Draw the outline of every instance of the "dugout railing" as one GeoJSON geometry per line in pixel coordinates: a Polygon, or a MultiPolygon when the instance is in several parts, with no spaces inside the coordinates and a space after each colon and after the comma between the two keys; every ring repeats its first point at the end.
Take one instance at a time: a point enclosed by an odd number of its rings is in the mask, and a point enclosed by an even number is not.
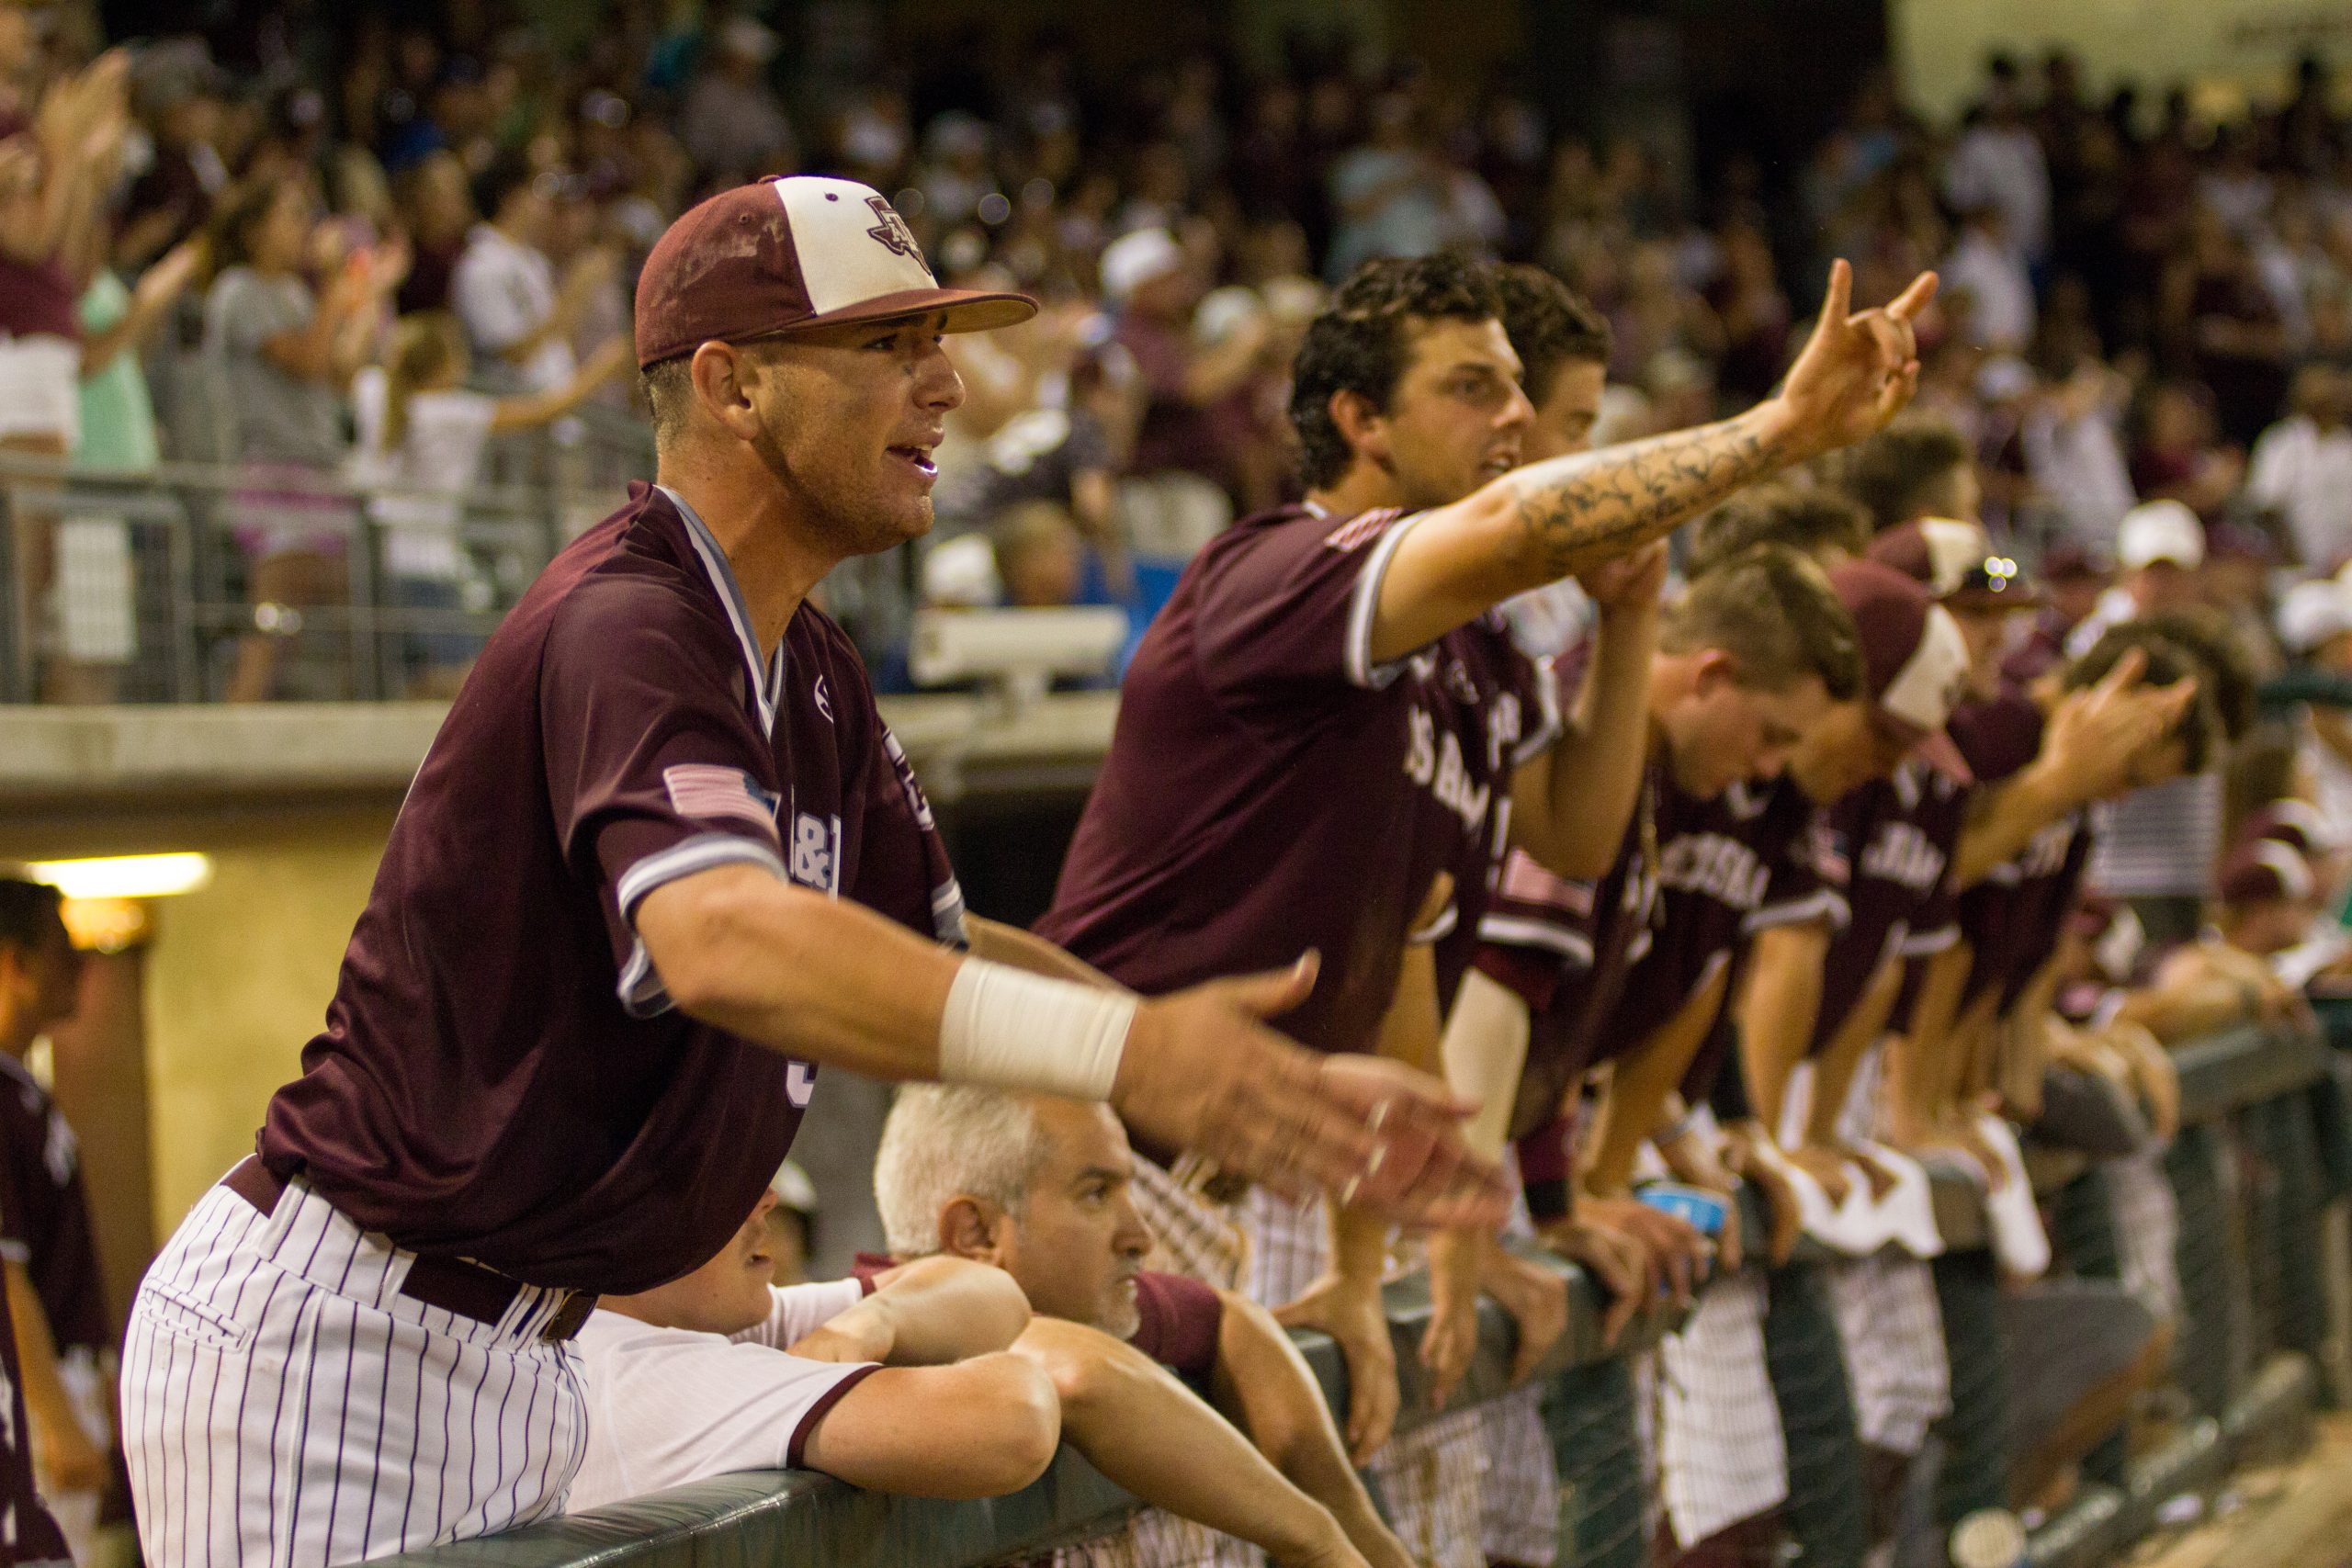
{"type": "MultiPolygon", "coordinates": [[[[2209,1498],[2239,1462],[2298,1444],[2323,1393],[2316,1360],[2327,1330],[2320,1270],[2323,1230],[2352,1182],[2352,1145],[2327,1048],[2313,1035],[2246,1030],[2178,1048],[2185,1123],[2165,1161],[2180,1213],[2177,1382],[2189,1406],[2163,1442],[2133,1457],[2117,1440],[2094,1458],[2074,1499],[2029,1538],[2031,1563],[2075,1568],[2111,1561],[2155,1527],[2168,1502],[2209,1498]]],[[[1039,1482],[1017,1495],[983,1502],[942,1503],[866,1494],[808,1472],[737,1474],[495,1537],[391,1559],[415,1568],[708,1568],[724,1564],[959,1567],[1026,1560],[1114,1528],[1136,1504],[1068,1450],[1039,1482]]],[[[1659,1313],[1643,1316],[1613,1349],[1600,1344],[1600,1299],[1575,1266],[1547,1258],[1568,1280],[1572,1325],[1544,1371],[1544,1420],[1562,1470],[1558,1508],[1562,1568],[1636,1568],[1648,1560],[1656,1526],[1639,1456],[1631,1354],[1674,1326],[1659,1313]]],[[[1767,1337],[1791,1450],[1789,1530],[1805,1564],[1860,1565],[1866,1547],[1865,1483],[1817,1255],[1804,1247],[1773,1279],[1767,1337]]],[[[1936,1434],[1944,1460],[1933,1506],[1939,1537],[1972,1511],[2007,1501],[2006,1364],[1982,1210],[1968,1178],[1936,1168],[1937,1213],[1949,1250],[1936,1270],[1949,1331],[1969,1349],[1954,1378],[1954,1410],[1936,1434]]],[[[2093,1276],[2114,1269],[2112,1234],[2101,1242],[2096,1167],[2054,1193],[2059,1243],[2072,1269],[2093,1276]]],[[[1416,1351],[1430,1309],[1419,1278],[1392,1283],[1387,1298],[1405,1399],[1401,1428],[1430,1419],[1416,1351]]],[[[1457,1401],[1490,1400],[1505,1391],[1513,1332],[1499,1309],[1482,1303],[1479,1355],[1457,1401]]],[[[1299,1335],[1306,1356],[1337,1408],[1346,1382],[1335,1346],[1319,1335],[1299,1335]]]]}

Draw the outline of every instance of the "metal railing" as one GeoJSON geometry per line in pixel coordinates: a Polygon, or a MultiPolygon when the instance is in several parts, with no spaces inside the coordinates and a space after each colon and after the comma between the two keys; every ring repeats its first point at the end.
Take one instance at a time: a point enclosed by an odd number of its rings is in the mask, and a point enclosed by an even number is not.
{"type": "MultiPolygon", "coordinates": [[[[2186,1124],[2169,1164],[2181,1208],[2182,1370],[2197,1412],[2167,1443],[2134,1462],[2116,1464],[2031,1536],[2028,1560],[2041,1566],[2109,1562],[2154,1527],[2159,1506],[2181,1494],[2213,1490],[2239,1461],[2293,1438],[2320,1393],[2309,1354],[2317,1346],[2316,1277],[2305,1279],[2323,1218],[2352,1169],[2336,1116],[2317,1098],[2335,1091],[2323,1046],[2308,1036],[2244,1031],[2180,1048],[2186,1124]],[[2225,1184],[2219,1179],[2225,1158],[2256,1176],[2225,1184]]],[[[391,1559],[419,1568],[679,1568],[718,1562],[964,1567],[1024,1558],[1114,1529],[1138,1504],[1067,1449],[1045,1476],[1022,1493],[984,1502],[935,1502],[868,1494],[807,1472],[738,1474],[494,1537],[391,1559]]],[[[1566,1280],[1571,1326],[1544,1368],[1544,1421],[1560,1464],[1560,1568],[1639,1568],[1650,1558],[1650,1503],[1642,1476],[1630,1356],[1677,1326],[1663,1312],[1645,1313],[1613,1348],[1600,1343],[1600,1297],[1576,1266],[1531,1253],[1566,1280]]],[[[1830,1419],[1790,1422],[1792,1495],[1787,1521],[1809,1564],[1859,1563],[1865,1546],[1858,1508],[1866,1490],[1857,1447],[1830,1419]]],[[[1820,1385],[1807,1413],[1835,1416],[1845,1395],[1834,1328],[1817,1286],[1824,1255],[1804,1249],[1772,1279],[1773,1314],[1766,1331],[1785,1415],[1811,1378],[1820,1385]]],[[[1992,1278],[1979,1195],[1963,1176],[1931,1167],[1950,1269],[1938,1280],[1948,1305],[1989,1321],[1992,1278]]],[[[1417,1348],[1430,1314],[1424,1279],[1414,1275],[1389,1286],[1387,1303],[1404,1400],[1400,1431],[1430,1419],[1417,1348]]],[[[1504,1393],[1513,1342],[1509,1319],[1491,1303],[1482,1303],[1478,1355],[1453,1408],[1504,1393]]],[[[2006,1489],[2005,1433],[1942,1499],[1938,1523],[1947,1529],[1988,1487],[1996,1497],[2006,1489]]],[[[1345,1408],[1345,1375],[1334,1344],[1305,1332],[1297,1339],[1333,1407],[1345,1408]]],[[[1955,1378],[1953,1426],[2007,1415],[1970,1406],[1981,1394],[1955,1378]]],[[[1996,1329],[1984,1345],[1992,1373],[2007,1372],[1996,1329]]],[[[1743,1195],[1747,1221],[1762,1223],[1752,1195],[1743,1195]]]]}
{"type": "Polygon", "coordinates": [[[494,479],[458,497],[356,485],[333,473],[185,463],[131,471],[83,469],[12,455],[0,463],[0,704],[46,701],[195,703],[232,697],[367,700],[434,694],[436,678],[456,673],[557,550],[619,503],[627,482],[653,473],[650,432],[635,418],[594,404],[582,411],[585,439],[562,444],[543,434],[501,438],[484,467],[494,479]]]}

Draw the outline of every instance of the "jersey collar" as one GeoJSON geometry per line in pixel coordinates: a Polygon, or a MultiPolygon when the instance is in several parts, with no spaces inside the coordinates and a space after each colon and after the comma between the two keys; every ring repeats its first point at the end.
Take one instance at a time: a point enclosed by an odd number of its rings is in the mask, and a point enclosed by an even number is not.
{"type": "Polygon", "coordinates": [[[685,524],[687,535],[727,612],[745,658],[751,694],[764,732],[772,735],[783,690],[786,667],[786,649],[781,638],[773,658],[763,663],[744,598],[722,548],[694,508],[673,490],[658,484],[654,488],[670,500],[685,524]]]}

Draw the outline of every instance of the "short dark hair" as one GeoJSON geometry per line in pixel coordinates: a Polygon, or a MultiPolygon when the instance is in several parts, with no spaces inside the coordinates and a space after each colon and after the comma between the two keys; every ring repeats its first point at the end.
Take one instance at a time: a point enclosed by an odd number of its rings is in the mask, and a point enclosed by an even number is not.
{"type": "MultiPolygon", "coordinates": [[[[684,432],[695,393],[691,377],[692,351],[656,362],[640,372],[642,389],[649,404],[657,446],[674,442],[684,432]]],[[[765,346],[779,340],[768,337],[732,344],[740,355],[756,361],[765,346]]]]}
{"type": "Polygon", "coordinates": [[[1714,648],[1731,655],[1739,667],[1741,684],[1766,691],[1784,691],[1809,675],[1819,677],[1833,702],[1849,700],[1863,691],[1866,671],[1856,626],[1826,573],[1804,555],[1781,544],[1758,545],[1692,578],[1665,611],[1657,646],[1670,655],[1714,648]]]}
{"type": "Polygon", "coordinates": [[[2167,687],[2185,678],[2198,682],[2199,690],[2173,731],[2185,742],[2185,773],[2200,773],[2211,764],[2216,746],[2225,738],[2225,727],[2213,673],[2204,656],[2146,621],[2133,621],[2110,627],[2091,648],[2064,667],[2061,686],[2068,692],[2087,687],[2106,678],[2127,653],[2138,649],[2146,659],[2142,681],[2150,686],[2167,687]]]}
{"type": "Polygon", "coordinates": [[[1419,258],[1385,258],[1364,263],[1342,284],[1329,307],[1311,322],[1295,359],[1290,411],[1302,449],[1302,476],[1310,489],[1333,484],[1346,472],[1354,453],[1329,411],[1334,394],[1353,391],[1385,412],[1409,360],[1408,321],[1500,320],[1501,304],[1491,266],[1457,254],[1442,254],[1419,258]]]}
{"type": "Polygon", "coordinates": [[[57,887],[17,874],[0,874],[0,947],[27,951],[40,947],[51,931],[62,926],[62,894],[57,887]]]}
{"type": "Polygon", "coordinates": [[[1860,503],[1837,491],[1777,483],[1749,488],[1700,518],[1693,525],[1683,570],[1693,578],[1756,546],[1769,543],[1785,546],[1818,560],[1821,550],[1837,548],[1858,558],[1867,550],[1871,535],[1870,515],[1860,503]]]}
{"type": "Polygon", "coordinates": [[[1498,266],[1494,272],[1503,326],[1522,364],[1521,383],[1531,399],[1540,402],[1561,367],[1571,363],[1608,364],[1613,340],[1609,321],[1548,270],[1535,265],[1521,263],[1498,266]]]}
{"type": "Polygon", "coordinates": [[[1973,453],[1964,435],[1951,423],[1931,415],[1911,414],[1899,417],[1883,430],[1847,452],[1830,469],[1838,485],[1871,512],[1874,528],[1883,531],[1920,516],[1930,491],[1954,469],[1973,461],[1973,453]]]}
{"type": "Polygon", "coordinates": [[[2180,647],[2195,658],[2202,668],[2200,685],[2213,696],[2223,739],[2233,743],[2245,738],[2259,719],[2258,677],[2224,614],[2205,605],[2170,610],[2141,617],[2134,624],[2180,647]]]}

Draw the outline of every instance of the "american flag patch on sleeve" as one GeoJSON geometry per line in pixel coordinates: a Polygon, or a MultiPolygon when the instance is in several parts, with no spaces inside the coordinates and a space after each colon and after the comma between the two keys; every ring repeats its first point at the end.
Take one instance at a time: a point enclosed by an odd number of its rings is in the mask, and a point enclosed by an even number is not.
{"type": "Polygon", "coordinates": [[[727,818],[756,825],[774,840],[777,835],[775,820],[779,798],[764,790],[744,771],[725,765],[681,763],[663,769],[664,787],[672,807],[683,816],[706,818],[727,818]]]}

